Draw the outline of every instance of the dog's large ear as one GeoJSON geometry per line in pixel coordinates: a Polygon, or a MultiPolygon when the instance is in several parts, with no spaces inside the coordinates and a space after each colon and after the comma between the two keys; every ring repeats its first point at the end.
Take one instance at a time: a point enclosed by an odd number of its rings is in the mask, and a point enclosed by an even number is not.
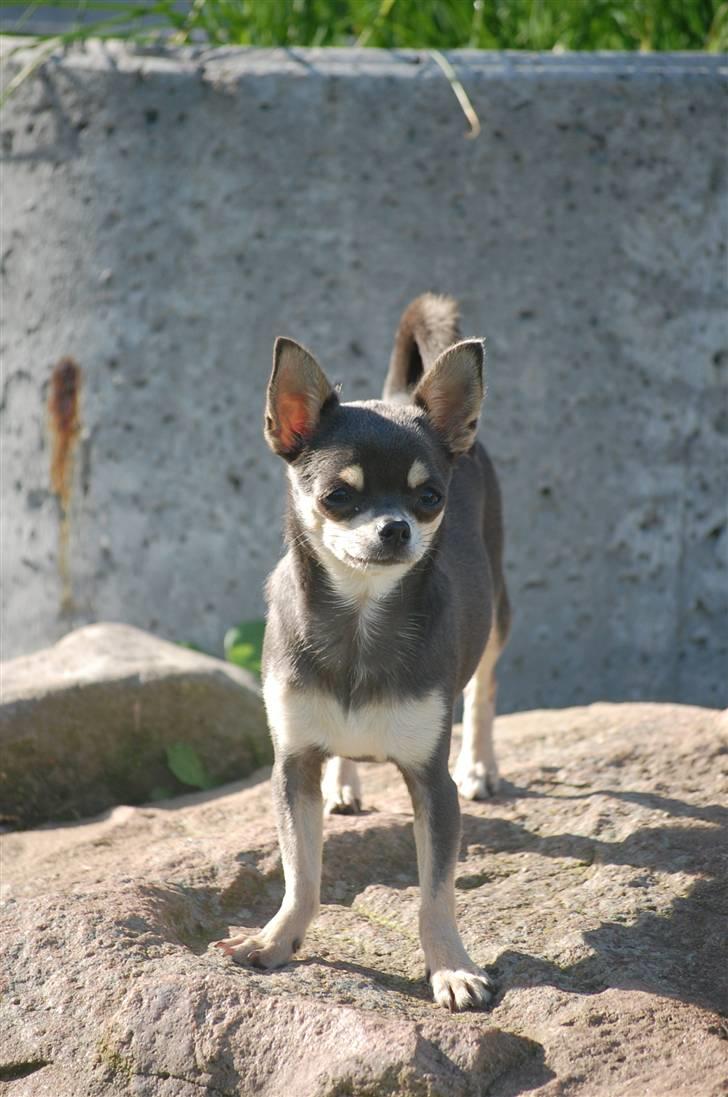
{"type": "Polygon", "coordinates": [[[441,437],[452,454],[457,455],[467,451],[475,440],[484,392],[483,370],[485,355],[484,343],[480,340],[466,340],[451,347],[439,356],[417,386],[413,396],[414,403],[425,411],[432,425],[441,437]]]}
{"type": "Polygon", "coordinates": [[[273,451],[288,460],[293,460],[300,453],[317,429],[323,408],[338,401],[337,394],[311,354],[293,340],[280,337],[275,341],[272,374],[268,385],[264,434],[273,451]]]}

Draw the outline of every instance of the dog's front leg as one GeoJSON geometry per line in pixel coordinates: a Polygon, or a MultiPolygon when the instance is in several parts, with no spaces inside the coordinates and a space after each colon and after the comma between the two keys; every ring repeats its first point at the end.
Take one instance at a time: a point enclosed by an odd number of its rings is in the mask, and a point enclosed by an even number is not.
{"type": "Polygon", "coordinates": [[[320,897],[323,815],[323,804],[321,790],[321,773],[323,757],[319,751],[310,749],[300,753],[276,758],[272,776],[272,785],[285,882],[285,894],[279,911],[257,935],[232,937],[215,943],[238,963],[265,968],[274,968],[286,963],[301,945],[308,926],[318,911],[320,897]]]}
{"type": "Polygon", "coordinates": [[[484,1008],[490,1003],[494,990],[491,980],[468,956],[458,933],[455,916],[454,876],[461,835],[459,806],[457,788],[448,771],[445,750],[439,750],[423,770],[402,770],[412,798],[414,813],[414,826],[421,893],[420,922],[420,937],[425,956],[427,976],[431,983],[435,1002],[453,1011],[484,1008]]]}

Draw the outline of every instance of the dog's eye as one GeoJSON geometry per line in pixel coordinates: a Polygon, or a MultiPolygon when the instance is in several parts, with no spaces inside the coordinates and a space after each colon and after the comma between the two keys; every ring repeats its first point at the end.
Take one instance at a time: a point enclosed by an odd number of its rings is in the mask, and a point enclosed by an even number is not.
{"type": "Polygon", "coordinates": [[[352,494],[350,490],[343,487],[339,487],[325,496],[324,502],[330,507],[335,508],[346,506],[351,502],[352,494]]]}
{"type": "Polygon", "coordinates": [[[425,488],[420,495],[420,505],[426,508],[434,508],[439,505],[442,499],[441,494],[432,488],[425,488]]]}

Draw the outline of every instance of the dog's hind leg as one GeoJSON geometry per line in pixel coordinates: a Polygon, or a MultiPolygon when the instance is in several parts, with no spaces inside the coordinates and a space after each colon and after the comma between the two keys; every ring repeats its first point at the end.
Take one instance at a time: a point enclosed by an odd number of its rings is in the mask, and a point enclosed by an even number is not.
{"type": "Polygon", "coordinates": [[[316,750],[308,750],[300,753],[276,758],[272,776],[272,782],[285,882],[285,893],[280,909],[267,925],[254,936],[241,935],[216,942],[216,946],[238,963],[264,968],[274,968],[286,963],[301,945],[308,926],[319,909],[323,827],[321,784],[322,754],[316,750]]]}
{"type": "Polygon", "coordinates": [[[498,627],[494,625],[487,645],[475,673],[465,688],[464,700],[462,745],[453,775],[461,796],[471,800],[484,799],[496,793],[499,786],[499,776],[493,741],[493,726],[495,714],[496,685],[495,668],[501,649],[498,627]]]}
{"type": "Polygon", "coordinates": [[[334,814],[358,814],[361,810],[361,786],[357,769],[356,763],[350,759],[338,757],[332,757],[326,763],[322,785],[325,815],[334,814]]]}

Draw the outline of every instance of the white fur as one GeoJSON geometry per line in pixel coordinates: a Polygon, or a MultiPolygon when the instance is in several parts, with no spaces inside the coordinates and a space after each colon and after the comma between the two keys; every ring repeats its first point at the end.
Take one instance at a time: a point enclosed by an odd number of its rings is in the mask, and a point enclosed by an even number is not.
{"type": "Polygon", "coordinates": [[[319,532],[323,524],[323,516],[317,508],[313,497],[309,496],[302,488],[294,471],[289,466],[288,473],[289,480],[292,489],[295,508],[305,527],[311,532],[319,532]]]}
{"type": "Polygon", "coordinates": [[[483,799],[497,792],[499,785],[499,777],[493,742],[493,732],[496,686],[494,670],[500,651],[496,629],[492,627],[489,640],[475,673],[465,688],[464,701],[462,745],[453,775],[461,796],[469,800],[483,799]]]}
{"type": "Polygon", "coordinates": [[[322,782],[322,791],[324,799],[324,811],[327,815],[332,813],[358,811],[361,806],[361,784],[356,764],[353,760],[337,757],[333,757],[327,761],[322,782]]]}
{"type": "Polygon", "coordinates": [[[363,491],[364,487],[364,471],[360,465],[351,465],[341,470],[338,474],[339,478],[359,492],[363,491]]]}
{"type": "Polygon", "coordinates": [[[386,403],[396,406],[408,406],[412,404],[412,398],[413,394],[408,392],[398,392],[384,395],[386,403]]]}
{"type": "Polygon", "coordinates": [[[428,471],[424,464],[417,458],[413,463],[408,472],[407,481],[409,487],[414,489],[425,483],[429,477],[428,471]]]}
{"type": "Polygon", "coordinates": [[[404,699],[392,698],[345,711],[334,697],[322,691],[301,689],[270,675],[264,683],[264,696],[269,722],[278,752],[285,755],[316,747],[330,754],[348,758],[371,758],[378,761],[392,760],[408,767],[423,766],[430,757],[443,731],[446,714],[444,697],[439,690],[433,690],[420,699],[404,699]]]}
{"type": "Polygon", "coordinates": [[[365,608],[364,604],[371,601],[379,602],[387,597],[413,564],[408,561],[400,564],[355,566],[344,562],[324,544],[319,553],[333,587],[344,601],[365,608]]]}
{"type": "MultiPolygon", "coordinates": [[[[385,519],[381,514],[376,515],[370,511],[365,511],[345,523],[324,519],[321,534],[321,545],[350,571],[361,571],[379,575],[383,583],[374,582],[373,587],[380,592],[383,584],[390,589],[423,554],[427,544],[417,523],[408,515],[398,509],[394,509],[386,515],[387,519],[407,521],[411,529],[408,559],[401,564],[378,564],[370,562],[367,557],[380,546],[379,529],[385,519]],[[396,575],[387,582],[387,575],[393,571],[396,575]]],[[[340,573],[338,568],[335,575],[340,573]]]]}

